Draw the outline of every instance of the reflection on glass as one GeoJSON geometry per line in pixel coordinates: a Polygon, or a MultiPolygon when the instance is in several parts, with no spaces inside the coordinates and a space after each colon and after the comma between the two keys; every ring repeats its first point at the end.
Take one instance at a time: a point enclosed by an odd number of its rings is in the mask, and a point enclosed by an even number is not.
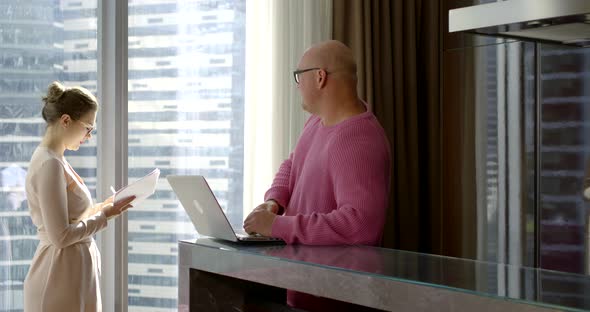
{"type": "MultiPolygon", "coordinates": [[[[476,124],[476,150],[477,160],[476,169],[478,188],[478,259],[495,262],[530,266],[534,266],[534,189],[527,182],[527,178],[534,175],[534,132],[530,131],[535,125],[534,110],[534,47],[533,43],[514,42],[477,48],[476,66],[482,66],[477,71],[476,124]],[[481,190],[485,185],[485,193],[481,190]]],[[[485,276],[480,276],[478,281],[491,290],[493,286],[501,293],[517,296],[524,290],[514,286],[521,282],[519,276],[513,272],[492,270],[485,276]]]]}
{"type": "MultiPolygon", "coordinates": [[[[23,311],[22,289],[24,279],[37,246],[36,229],[30,219],[24,191],[24,179],[32,153],[40,141],[45,129],[45,124],[40,115],[41,107],[41,97],[49,84],[56,79],[62,81],[67,85],[81,85],[96,93],[96,45],[97,35],[96,0],[87,0],[72,2],[32,0],[28,1],[0,1],[0,229],[0,311],[23,311]]],[[[70,162],[87,183],[94,196],[96,185],[96,139],[94,138],[73,155],[65,154],[70,162]]]]}
{"type": "Polygon", "coordinates": [[[474,104],[467,101],[466,105],[475,105],[475,143],[478,215],[478,259],[497,262],[532,266],[534,262],[534,189],[528,189],[527,177],[534,176],[534,128],[534,45],[530,43],[514,42],[475,48],[476,87],[474,104]]]}
{"type": "MultiPolygon", "coordinates": [[[[443,202],[446,221],[443,225],[443,239],[448,247],[444,254],[486,261],[530,266],[534,266],[534,215],[534,190],[528,182],[528,178],[535,175],[534,133],[535,117],[534,50],[534,43],[511,42],[501,44],[473,47],[444,51],[443,107],[444,131],[443,159],[446,163],[443,169],[446,190],[443,202]]],[[[517,272],[501,271],[490,267],[489,271],[477,270],[479,287],[513,296],[518,296],[527,289],[517,287],[521,280],[517,272]]]]}
{"type": "Polygon", "coordinates": [[[168,174],[199,174],[205,176],[233,225],[242,225],[242,194],[244,106],[245,4],[244,0],[186,0],[135,0],[128,3],[129,48],[128,69],[129,118],[128,147],[129,183],[146,174],[156,167],[161,169],[161,179],[154,196],[128,212],[128,285],[129,311],[177,311],[177,240],[195,235],[194,229],[165,179],[168,174]]]}
{"type": "Polygon", "coordinates": [[[540,75],[541,83],[541,170],[540,175],[541,191],[541,239],[540,252],[541,268],[580,273],[585,271],[584,260],[587,256],[586,246],[587,234],[586,228],[590,203],[584,200],[583,192],[587,160],[590,155],[590,50],[561,46],[541,45],[540,53],[541,71],[540,75]]]}

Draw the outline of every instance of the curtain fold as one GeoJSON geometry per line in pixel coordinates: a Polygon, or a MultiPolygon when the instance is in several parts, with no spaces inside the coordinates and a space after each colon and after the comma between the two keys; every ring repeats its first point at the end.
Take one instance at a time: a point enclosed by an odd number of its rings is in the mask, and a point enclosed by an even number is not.
{"type": "Polygon", "coordinates": [[[441,171],[439,78],[440,72],[439,58],[440,46],[439,19],[439,1],[419,0],[391,1],[387,0],[340,0],[333,3],[333,38],[343,42],[353,49],[358,63],[359,95],[368,101],[371,108],[385,129],[391,145],[392,159],[392,174],[388,215],[385,227],[383,246],[439,254],[442,247],[441,232],[441,171]]]}
{"type": "Polygon", "coordinates": [[[244,195],[243,206],[244,217],[254,208],[263,201],[263,195],[270,186],[275,173],[282,162],[294,147],[308,116],[301,107],[301,100],[291,73],[296,67],[303,52],[312,44],[330,39],[331,31],[332,0],[256,0],[246,2],[246,69],[244,155],[244,195]]]}

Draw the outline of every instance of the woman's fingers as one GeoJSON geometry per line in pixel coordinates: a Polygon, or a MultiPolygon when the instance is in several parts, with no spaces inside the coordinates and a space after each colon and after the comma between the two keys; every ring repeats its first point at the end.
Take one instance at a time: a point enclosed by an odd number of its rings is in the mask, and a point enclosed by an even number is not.
{"type": "Polygon", "coordinates": [[[127,210],[132,207],[133,207],[133,206],[129,204],[127,205],[126,205],[121,208],[121,212],[123,212],[127,210]]]}
{"type": "Polygon", "coordinates": [[[113,203],[114,199],[114,195],[110,196],[102,203],[104,204],[108,204],[113,203]]]}
{"type": "Polygon", "coordinates": [[[135,198],[135,196],[131,196],[118,201],[116,204],[119,207],[124,207],[130,204],[135,198]]]}
{"type": "Polygon", "coordinates": [[[122,199],[116,200],[118,201],[114,203],[117,205],[119,205],[128,204],[136,198],[135,196],[130,196],[122,199]]]}
{"type": "Polygon", "coordinates": [[[120,201],[118,205],[119,207],[119,213],[121,213],[132,207],[132,205],[130,204],[135,198],[135,196],[130,196],[132,197],[128,197],[120,201]]]}
{"type": "Polygon", "coordinates": [[[109,203],[103,206],[103,210],[109,219],[110,218],[120,214],[129,208],[132,207],[131,202],[137,197],[133,196],[131,196],[120,200],[113,204],[114,203],[109,203]]]}

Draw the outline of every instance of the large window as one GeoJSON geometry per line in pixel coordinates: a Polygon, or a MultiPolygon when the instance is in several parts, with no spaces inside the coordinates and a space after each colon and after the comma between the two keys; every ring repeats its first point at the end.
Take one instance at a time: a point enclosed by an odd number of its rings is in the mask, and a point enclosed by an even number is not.
{"type": "Polygon", "coordinates": [[[233,227],[241,227],[245,214],[261,202],[276,169],[295,143],[305,119],[297,92],[290,75],[305,47],[329,37],[330,1],[297,2],[269,1],[248,1],[248,27],[246,23],[246,0],[0,0],[0,310],[20,311],[23,307],[23,282],[38,242],[35,226],[31,223],[24,191],[24,181],[31,155],[44,134],[45,124],[40,115],[42,95],[53,80],[88,88],[99,97],[98,135],[76,152],[65,154],[98,200],[103,200],[111,184],[118,186],[125,176],[132,182],[157,167],[162,173],[155,195],[129,211],[128,216],[110,222],[109,227],[96,236],[103,262],[102,289],[104,308],[110,311],[127,298],[129,311],[177,311],[177,240],[195,237],[196,232],[165,179],[170,174],[198,174],[205,175],[233,227]],[[126,50],[120,43],[126,26],[128,33],[126,50]],[[126,64],[128,80],[122,80],[121,70],[126,64]],[[287,28],[282,27],[287,16],[293,16],[287,28]],[[118,119],[126,115],[127,128],[118,119]],[[127,297],[122,284],[127,281],[127,297]]]}
{"type": "Polygon", "coordinates": [[[161,169],[161,178],[156,194],[128,213],[128,293],[129,311],[177,311],[177,240],[195,237],[195,230],[165,179],[168,174],[199,174],[205,176],[233,225],[242,225],[244,104],[245,34],[245,0],[239,0],[183,0],[139,1],[129,1],[128,78],[128,116],[129,120],[128,137],[128,176],[130,182],[157,167],[161,169]]]}
{"type": "MultiPolygon", "coordinates": [[[[96,74],[97,70],[96,55],[97,33],[96,0],[74,1],[37,0],[19,1],[2,0],[0,4],[0,311],[23,311],[23,283],[38,243],[35,226],[31,223],[24,191],[24,182],[30,158],[45,131],[45,123],[41,117],[41,98],[50,83],[55,80],[63,81],[67,85],[81,85],[96,93],[96,74]]],[[[96,139],[94,138],[74,153],[66,153],[66,157],[84,179],[95,196],[96,180],[96,139]]]]}

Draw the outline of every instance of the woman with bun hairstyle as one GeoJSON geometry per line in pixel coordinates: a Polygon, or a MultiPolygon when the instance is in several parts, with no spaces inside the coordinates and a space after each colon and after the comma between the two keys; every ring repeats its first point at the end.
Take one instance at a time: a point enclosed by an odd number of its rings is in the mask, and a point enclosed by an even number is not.
{"type": "Polygon", "coordinates": [[[81,87],[66,88],[58,82],[53,82],[48,89],[47,95],[43,97],[42,117],[47,122],[47,129],[41,142],[34,152],[31,159],[25,185],[30,213],[33,223],[37,226],[39,243],[24,283],[24,307],[26,312],[47,311],[101,311],[100,282],[100,254],[95,242],[93,235],[107,226],[107,220],[117,216],[130,207],[130,203],[134,198],[125,198],[113,204],[113,196],[98,204],[93,204],[90,192],[82,179],[64,157],[64,150],[76,150],[91,137],[95,126],[98,104],[96,98],[87,90],[81,87]]]}

